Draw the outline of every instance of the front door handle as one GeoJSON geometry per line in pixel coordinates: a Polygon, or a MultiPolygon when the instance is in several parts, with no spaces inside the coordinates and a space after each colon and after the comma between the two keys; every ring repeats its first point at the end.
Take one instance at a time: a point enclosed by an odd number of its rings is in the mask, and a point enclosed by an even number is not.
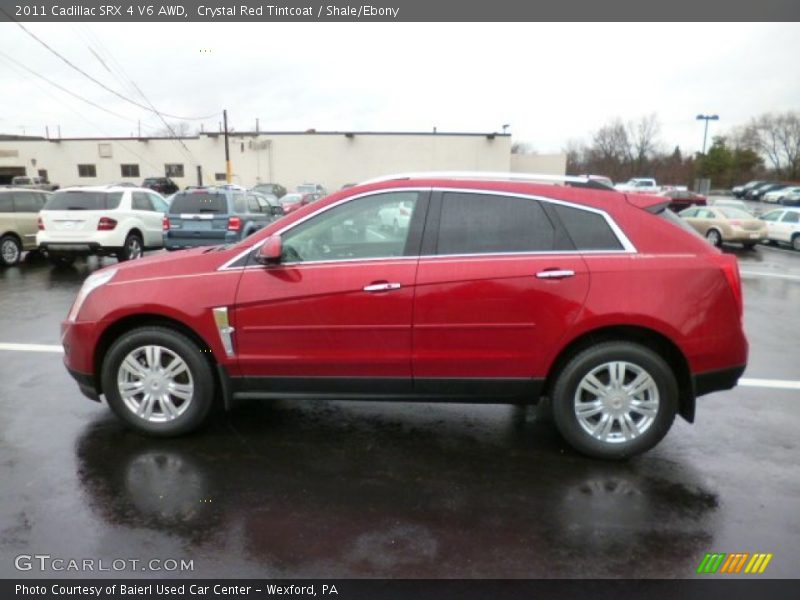
{"type": "Polygon", "coordinates": [[[574,270],[562,269],[546,269],[548,270],[541,271],[536,274],[536,277],[542,279],[562,279],[574,276],[575,274],[574,270]]]}
{"type": "Polygon", "coordinates": [[[364,287],[362,291],[370,292],[374,292],[389,291],[396,290],[401,288],[401,284],[393,282],[374,282],[364,287]]]}

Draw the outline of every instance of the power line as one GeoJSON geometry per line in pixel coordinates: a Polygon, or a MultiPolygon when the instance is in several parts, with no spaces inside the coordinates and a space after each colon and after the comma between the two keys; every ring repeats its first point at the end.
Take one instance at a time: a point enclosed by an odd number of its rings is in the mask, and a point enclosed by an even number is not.
{"type": "MultiPolygon", "coordinates": [[[[0,51],[0,58],[13,63],[19,68],[23,69],[29,73],[64,92],[96,108],[123,120],[134,123],[139,122],[135,119],[131,119],[104,107],[64,87],[32,69],[10,56],[0,51]]],[[[147,127],[151,129],[152,127],[147,127]]]]}
{"type": "Polygon", "coordinates": [[[136,106],[163,116],[180,120],[205,120],[218,115],[220,113],[214,113],[209,115],[198,117],[186,117],[168,114],[169,113],[159,113],[152,105],[148,106],[144,104],[134,101],[106,85],[76,65],[57,51],[15,19],[5,10],[0,7],[0,11],[17,24],[22,30],[69,66],[83,75],[90,80],[110,93],[136,106]]]}

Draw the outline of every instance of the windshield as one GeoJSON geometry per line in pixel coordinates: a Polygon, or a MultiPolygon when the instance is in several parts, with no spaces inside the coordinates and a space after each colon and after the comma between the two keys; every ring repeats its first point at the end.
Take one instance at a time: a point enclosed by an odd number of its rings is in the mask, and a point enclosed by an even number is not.
{"type": "Polygon", "coordinates": [[[120,204],[123,194],[122,192],[99,192],[77,191],[60,191],[53,194],[44,206],[43,210],[93,210],[116,209],[120,204]]]}
{"type": "Polygon", "coordinates": [[[226,195],[222,194],[216,194],[205,192],[193,192],[189,193],[176,194],[171,203],[169,210],[170,214],[175,214],[188,213],[192,214],[205,213],[227,213],[226,195]]]}

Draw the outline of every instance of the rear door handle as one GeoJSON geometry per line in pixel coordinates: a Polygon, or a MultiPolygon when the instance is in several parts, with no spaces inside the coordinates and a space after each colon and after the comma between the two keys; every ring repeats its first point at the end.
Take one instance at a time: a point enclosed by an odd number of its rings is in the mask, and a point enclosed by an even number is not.
{"type": "Polygon", "coordinates": [[[396,290],[401,288],[401,284],[393,282],[377,282],[364,286],[363,291],[374,293],[372,292],[389,291],[396,290]]]}
{"type": "Polygon", "coordinates": [[[562,269],[563,270],[555,269],[551,269],[547,270],[541,271],[536,274],[536,278],[545,279],[562,279],[574,276],[575,274],[574,270],[562,269]]]}

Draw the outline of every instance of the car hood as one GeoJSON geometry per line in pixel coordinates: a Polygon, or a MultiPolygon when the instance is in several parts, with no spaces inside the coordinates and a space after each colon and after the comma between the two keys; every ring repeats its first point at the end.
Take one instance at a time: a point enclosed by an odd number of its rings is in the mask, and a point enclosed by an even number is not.
{"type": "Polygon", "coordinates": [[[162,279],[176,276],[197,274],[214,271],[231,257],[231,249],[219,250],[215,247],[201,247],[171,252],[163,252],[132,261],[130,261],[107,267],[119,269],[115,282],[132,281],[150,279],[162,279]]]}

